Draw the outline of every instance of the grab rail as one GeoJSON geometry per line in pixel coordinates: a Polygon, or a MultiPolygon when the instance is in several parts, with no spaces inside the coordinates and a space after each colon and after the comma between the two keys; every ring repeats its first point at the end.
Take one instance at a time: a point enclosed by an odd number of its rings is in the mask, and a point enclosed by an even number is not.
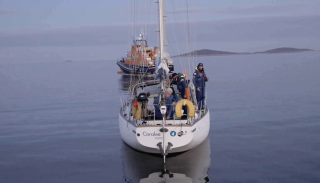
{"type": "MultiPolygon", "coordinates": [[[[141,110],[141,115],[140,119],[135,119],[131,114],[132,110],[132,106],[124,105],[123,105],[121,109],[122,115],[123,116],[129,121],[138,126],[140,125],[144,125],[148,126],[153,125],[153,126],[162,125],[162,115],[161,118],[156,116],[156,106],[160,106],[157,104],[146,104],[145,108],[141,110]],[[129,111],[126,110],[125,108],[129,107],[130,106],[130,107],[129,111]],[[126,111],[129,112],[129,115],[125,113],[127,112],[126,111]]],[[[191,124],[198,119],[195,117],[188,117],[188,115],[183,112],[181,113],[183,114],[181,118],[177,118],[177,117],[174,110],[176,104],[172,104],[170,105],[165,105],[169,108],[168,106],[172,107],[173,113],[172,117],[169,118],[171,119],[165,120],[167,125],[187,125],[191,124]]]]}

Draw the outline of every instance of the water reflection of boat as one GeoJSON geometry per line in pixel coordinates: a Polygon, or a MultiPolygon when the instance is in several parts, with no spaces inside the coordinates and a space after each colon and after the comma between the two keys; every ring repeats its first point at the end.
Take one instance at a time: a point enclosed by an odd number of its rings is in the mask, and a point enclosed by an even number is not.
{"type": "Polygon", "coordinates": [[[148,154],[137,151],[131,148],[124,143],[122,144],[121,153],[121,157],[123,164],[123,182],[127,182],[134,183],[138,182],[143,183],[148,183],[161,182],[166,183],[175,182],[180,182],[189,183],[187,182],[202,183],[209,182],[208,173],[208,169],[210,166],[210,142],[208,138],[205,141],[195,148],[183,153],[176,154],[172,154],[168,157],[167,155],[166,168],[168,171],[162,178],[161,175],[163,175],[164,171],[162,156],[153,154],[148,154]]]}

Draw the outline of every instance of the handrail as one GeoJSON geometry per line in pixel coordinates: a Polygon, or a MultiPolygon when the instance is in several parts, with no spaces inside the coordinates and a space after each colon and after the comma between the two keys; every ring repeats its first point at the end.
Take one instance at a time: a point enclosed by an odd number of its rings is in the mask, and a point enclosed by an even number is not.
{"type": "Polygon", "coordinates": [[[158,84],[160,81],[161,80],[153,80],[149,81],[146,81],[138,83],[133,86],[132,87],[132,96],[136,90],[140,87],[142,86],[146,87],[146,86],[158,84]]]}
{"type": "MultiPolygon", "coordinates": [[[[154,106],[161,106],[158,104],[145,104],[145,108],[143,109],[141,109],[141,113],[145,113],[143,114],[145,115],[141,114],[141,118],[138,120],[131,116],[132,115],[125,117],[127,121],[129,121],[136,125],[138,124],[141,125],[152,126],[161,125],[162,123],[162,118],[158,117],[156,117],[156,110],[155,112],[156,107],[154,106]],[[144,118],[142,117],[143,115],[144,117],[144,118]],[[160,123],[155,123],[158,122],[160,123]]],[[[184,117],[186,117],[186,119],[178,118],[176,116],[174,110],[176,103],[175,104],[171,104],[168,106],[171,106],[173,111],[173,117],[168,120],[167,119],[165,125],[184,125],[191,124],[195,121],[198,120],[194,117],[188,117],[188,115],[186,114],[181,115],[184,117]]],[[[124,118],[124,114],[126,110],[126,109],[123,108],[128,106],[124,105],[121,108],[121,114],[124,118]]],[[[130,114],[132,109],[131,110],[132,104],[130,107],[130,114]]]]}

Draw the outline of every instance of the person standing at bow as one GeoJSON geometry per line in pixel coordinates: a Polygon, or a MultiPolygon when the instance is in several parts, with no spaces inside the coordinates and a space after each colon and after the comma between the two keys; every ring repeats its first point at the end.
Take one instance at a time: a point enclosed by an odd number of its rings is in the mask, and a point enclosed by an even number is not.
{"type": "Polygon", "coordinates": [[[200,108],[201,110],[204,106],[205,96],[205,81],[206,83],[209,79],[206,75],[204,71],[203,64],[201,63],[199,63],[197,67],[196,66],[195,71],[193,75],[193,82],[196,89],[196,96],[199,110],[200,108]]]}

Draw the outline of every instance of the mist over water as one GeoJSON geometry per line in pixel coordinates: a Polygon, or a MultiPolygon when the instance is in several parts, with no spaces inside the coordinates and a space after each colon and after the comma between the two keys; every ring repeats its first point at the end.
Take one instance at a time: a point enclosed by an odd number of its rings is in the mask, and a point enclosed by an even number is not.
{"type": "MultiPolygon", "coordinates": [[[[114,61],[96,61],[92,62],[84,62],[0,65],[0,182],[79,182],[137,182],[150,174],[162,171],[161,158],[139,153],[128,148],[122,141],[118,126],[118,114],[122,97],[130,83],[127,77],[117,74],[118,68],[114,61]]],[[[197,182],[248,182],[315,183],[320,181],[320,141],[319,137],[320,127],[320,53],[315,52],[288,54],[268,54],[210,57],[200,57],[196,60],[203,63],[206,73],[210,79],[207,85],[207,101],[211,116],[211,124],[208,141],[204,145],[189,152],[168,159],[168,169],[173,172],[183,174],[197,182]],[[203,153],[204,160],[198,157],[199,153],[203,153]],[[197,162],[209,162],[208,166],[203,163],[197,164],[197,162]],[[197,172],[204,172],[202,176],[197,172]]],[[[178,71],[182,71],[179,60],[175,59],[175,66],[178,71]]]]}

